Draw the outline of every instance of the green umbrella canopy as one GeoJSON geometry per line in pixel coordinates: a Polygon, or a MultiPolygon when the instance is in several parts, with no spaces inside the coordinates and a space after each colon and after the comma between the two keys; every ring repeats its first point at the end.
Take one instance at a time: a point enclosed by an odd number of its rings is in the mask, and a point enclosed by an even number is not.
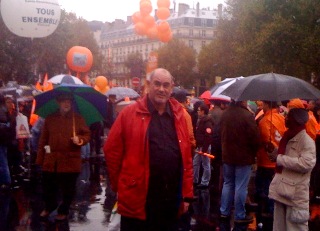
{"type": "Polygon", "coordinates": [[[36,104],[35,113],[40,116],[44,118],[53,113],[57,111],[59,107],[57,100],[58,97],[64,95],[68,95],[72,97],[73,105],[73,109],[77,112],[83,116],[87,124],[90,125],[95,122],[102,121],[106,117],[107,109],[106,110],[107,104],[107,97],[89,86],[85,85],[69,85],[65,84],[57,87],[52,90],[45,92],[35,96],[36,104]]]}

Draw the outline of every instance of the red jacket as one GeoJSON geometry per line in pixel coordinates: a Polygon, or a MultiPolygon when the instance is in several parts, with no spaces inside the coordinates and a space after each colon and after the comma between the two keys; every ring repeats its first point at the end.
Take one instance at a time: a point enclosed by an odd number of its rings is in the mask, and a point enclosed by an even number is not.
{"type": "MultiPolygon", "coordinates": [[[[118,211],[120,215],[145,220],[146,216],[145,206],[148,189],[149,177],[149,145],[147,131],[151,120],[151,116],[147,108],[147,96],[133,104],[128,106],[121,111],[111,129],[103,149],[105,154],[106,162],[111,183],[112,189],[118,193],[118,211]]],[[[187,124],[184,115],[182,106],[174,99],[170,99],[169,101],[174,117],[176,130],[182,156],[183,171],[182,194],[184,201],[193,197],[193,174],[191,148],[187,124]]]]}

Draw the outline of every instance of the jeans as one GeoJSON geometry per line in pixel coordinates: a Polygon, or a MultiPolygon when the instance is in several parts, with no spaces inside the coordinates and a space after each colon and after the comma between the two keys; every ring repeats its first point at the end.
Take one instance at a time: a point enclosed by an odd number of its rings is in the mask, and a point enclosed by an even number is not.
{"type": "Polygon", "coordinates": [[[81,157],[82,159],[86,159],[90,158],[90,144],[88,143],[85,145],[81,146],[81,157]]]}
{"type": "Polygon", "coordinates": [[[250,178],[252,170],[252,165],[246,165],[242,166],[236,165],[223,164],[223,173],[224,181],[221,198],[221,205],[220,209],[221,215],[230,216],[233,203],[234,202],[235,211],[234,212],[234,220],[243,220],[246,216],[245,204],[248,191],[248,185],[250,178]]]}
{"type": "Polygon", "coordinates": [[[87,160],[86,162],[82,163],[81,171],[77,179],[76,186],[76,190],[75,201],[77,202],[81,202],[89,200],[90,188],[90,164],[87,160]]]}
{"type": "MultiPolygon", "coordinates": [[[[209,157],[199,154],[195,153],[194,159],[193,160],[194,178],[193,182],[197,184],[198,183],[199,183],[200,168],[202,165],[203,171],[203,172],[200,184],[208,186],[211,176],[211,168],[210,161],[209,157]]],[[[208,152],[210,151],[209,149],[208,152]]]]}
{"type": "Polygon", "coordinates": [[[11,184],[11,180],[9,168],[8,163],[7,154],[7,150],[6,146],[0,144],[0,185],[6,184],[4,185],[9,185],[11,184]]]}

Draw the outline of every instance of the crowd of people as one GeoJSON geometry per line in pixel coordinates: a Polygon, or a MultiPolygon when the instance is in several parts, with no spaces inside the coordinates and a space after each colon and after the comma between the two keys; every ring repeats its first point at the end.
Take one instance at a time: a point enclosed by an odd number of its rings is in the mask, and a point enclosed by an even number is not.
{"type": "MultiPolygon", "coordinates": [[[[174,79],[167,69],[158,68],[150,74],[146,92],[136,103],[127,106],[119,113],[115,112],[114,95],[108,98],[108,117],[101,121],[87,126],[82,116],[72,111],[72,95],[64,94],[56,98],[60,110],[44,119],[39,119],[31,128],[32,137],[30,152],[34,154],[34,164],[41,169],[44,200],[44,207],[39,216],[44,223],[54,210],[56,221],[63,221],[68,219],[70,207],[76,195],[80,177],[84,171],[86,161],[94,154],[104,154],[107,182],[104,207],[110,213],[117,201],[117,211],[121,216],[120,231],[170,231],[179,230],[180,217],[193,209],[192,204],[196,199],[194,190],[214,187],[219,191],[220,201],[220,230],[245,230],[254,219],[247,211],[248,204],[256,204],[256,228],[261,228],[261,224],[267,221],[273,225],[272,230],[308,230],[309,210],[309,201],[320,202],[320,191],[318,175],[320,169],[315,157],[320,151],[320,102],[312,100],[292,99],[286,102],[254,101],[231,102],[224,100],[193,100],[184,89],[174,90],[174,79]],[[254,192],[248,193],[248,186],[254,172],[254,192]],[[105,143],[101,139],[103,135],[108,135],[105,143]],[[57,197],[60,189],[63,196],[57,197]]],[[[14,158],[19,164],[10,164],[8,156],[15,152],[21,152],[26,149],[25,138],[16,138],[16,117],[19,112],[13,113],[14,106],[10,105],[10,98],[1,96],[0,115],[0,124],[1,134],[8,134],[0,137],[1,191],[9,190],[12,185],[10,165],[20,166],[21,160],[14,158]]]]}

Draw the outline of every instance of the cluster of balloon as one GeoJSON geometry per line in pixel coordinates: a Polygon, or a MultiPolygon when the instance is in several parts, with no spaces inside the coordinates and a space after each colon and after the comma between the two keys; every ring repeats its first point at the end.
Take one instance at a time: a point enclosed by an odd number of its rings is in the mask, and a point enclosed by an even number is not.
{"type": "Polygon", "coordinates": [[[8,0],[1,0],[1,13],[4,23],[11,32],[17,35],[22,37],[35,38],[40,38],[48,36],[54,32],[59,24],[61,11],[60,6],[57,0],[35,1],[8,0]]]}
{"type": "Polygon", "coordinates": [[[157,3],[158,8],[156,12],[156,17],[160,20],[157,24],[155,20],[150,14],[152,11],[152,5],[150,0],[140,0],[140,11],[135,12],[132,16],[132,18],[134,25],[135,32],[139,35],[145,35],[151,39],[158,39],[163,42],[169,42],[172,38],[172,32],[169,24],[166,20],[170,15],[170,0],[158,0],[157,3]]]}
{"type": "Polygon", "coordinates": [[[95,80],[95,84],[94,89],[98,91],[103,94],[105,94],[110,88],[108,84],[108,79],[104,76],[97,76],[95,80]]]}
{"type": "Polygon", "coordinates": [[[83,73],[87,72],[91,69],[93,62],[93,57],[91,52],[88,48],[80,46],[75,46],[71,48],[70,48],[68,52],[67,53],[67,58],[66,56],[67,62],[67,64],[70,70],[77,72],[77,76],[81,75],[78,73],[83,73]]]}

